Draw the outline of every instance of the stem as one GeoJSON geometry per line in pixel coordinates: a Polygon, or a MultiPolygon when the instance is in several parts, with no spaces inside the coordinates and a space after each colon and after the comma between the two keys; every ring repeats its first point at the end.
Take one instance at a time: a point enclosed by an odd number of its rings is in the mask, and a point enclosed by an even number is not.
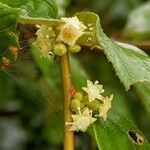
{"type": "Polygon", "coordinates": [[[72,122],[70,107],[70,102],[71,98],[70,89],[72,85],[71,82],[70,64],[69,61],[69,54],[67,53],[65,54],[64,55],[60,57],[60,70],[62,82],[63,90],[63,97],[64,113],[64,150],[74,150],[74,135],[73,131],[69,131],[69,126],[66,126],[65,123],[68,122],[72,122]]]}
{"type": "MultiPolygon", "coordinates": [[[[146,51],[150,51],[150,41],[130,41],[119,39],[111,39],[113,40],[125,43],[133,45],[145,51],[146,53],[146,51]]],[[[98,45],[93,45],[95,46],[88,44],[84,44],[80,46],[87,48],[101,52],[103,52],[103,48],[102,48],[98,45]]]]}
{"type": "Polygon", "coordinates": [[[56,19],[54,19],[50,18],[52,19],[40,18],[25,17],[20,16],[20,18],[18,18],[17,23],[26,24],[31,24],[36,25],[37,24],[42,25],[53,26],[57,26],[63,24],[64,24],[64,22],[60,20],[56,19]]]}

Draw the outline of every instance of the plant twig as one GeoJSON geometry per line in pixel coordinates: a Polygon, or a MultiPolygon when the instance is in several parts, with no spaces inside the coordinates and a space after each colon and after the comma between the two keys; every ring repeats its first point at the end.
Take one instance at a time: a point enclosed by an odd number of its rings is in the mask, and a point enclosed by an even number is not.
{"type": "Polygon", "coordinates": [[[145,51],[149,52],[150,48],[150,41],[131,41],[133,40],[129,41],[125,40],[119,40],[118,38],[118,41],[130,44],[135,46],[145,51]]]}
{"type": "Polygon", "coordinates": [[[64,54],[64,55],[60,57],[60,70],[62,82],[63,90],[63,96],[64,102],[63,100],[64,108],[64,150],[74,150],[74,135],[73,131],[69,131],[69,126],[66,126],[65,123],[68,122],[72,122],[71,116],[70,105],[71,96],[70,91],[71,85],[72,87],[71,80],[70,66],[69,59],[69,54],[68,53],[64,54]]]}
{"type": "MultiPolygon", "coordinates": [[[[129,44],[133,45],[145,51],[145,52],[149,52],[150,48],[150,41],[130,41],[118,39],[115,39],[115,41],[117,41],[129,44]]],[[[88,44],[83,45],[81,46],[87,48],[101,52],[103,52],[103,48],[99,47],[101,46],[95,45],[95,46],[88,44]]]]}

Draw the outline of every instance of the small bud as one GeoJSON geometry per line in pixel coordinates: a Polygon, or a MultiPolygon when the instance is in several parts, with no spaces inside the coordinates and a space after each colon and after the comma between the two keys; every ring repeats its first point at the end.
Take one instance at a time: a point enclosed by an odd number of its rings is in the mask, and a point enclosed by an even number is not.
{"type": "Polygon", "coordinates": [[[67,49],[65,45],[63,44],[58,44],[54,46],[54,53],[59,56],[63,56],[67,51],[67,49]]]}
{"type": "Polygon", "coordinates": [[[70,52],[75,53],[79,53],[77,52],[81,51],[81,47],[79,45],[75,44],[74,46],[70,46],[68,49],[70,52]]]}
{"type": "Polygon", "coordinates": [[[88,107],[84,107],[81,109],[81,113],[83,113],[85,111],[89,110],[90,113],[90,109],[88,107]]]}
{"type": "Polygon", "coordinates": [[[71,110],[74,112],[76,112],[80,106],[80,101],[77,99],[73,99],[71,102],[71,110]]]}
{"type": "Polygon", "coordinates": [[[19,48],[15,46],[9,46],[9,48],[8,48],[13,55],[14,55],[15,59],[17,59],[19,48]]]}
{"type": "Polygon", "coordinates": [[[98,111],[100,106],[100,104],[98,100],[93,100],[95,101],[90,102],[87,104],[88,108],[94,111],[98,111]]]}
{"type": "Polygon", "coordinates": [[[5,57],[2,57],[2,69],[10,67],[10,63],[11,63],[9,59],[5,57]]]}
{"type": "Polygon", "coordinates": [[[74,98],[79,100],[80,102],[83,98],[83,93],[81,92],[77,92],[74,96],[74,98]]]}

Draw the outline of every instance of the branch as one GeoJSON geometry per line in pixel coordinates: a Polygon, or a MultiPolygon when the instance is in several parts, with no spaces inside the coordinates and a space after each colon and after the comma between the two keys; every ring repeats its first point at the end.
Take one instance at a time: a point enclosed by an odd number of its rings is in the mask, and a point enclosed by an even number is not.
{"type": "Polygon", "coordinates": [[[69,131],[69,126],[66,126],[65,123],[68,122],[72,122],[70,107],[70,102],[71,98],[70,89],[72,85],[71,82],[70,64],[69,61],[69,54],[67,53],[65,54],[64,55],[60,57],[60,70],[62,82],[63,90],[63,97],[64,101],[63,99],[64,109],[64,150],[74,150],[74,135],[73,131],[69,131]]]}
{"type": "MultiPolygon", "coordinates": [[[[130,44],[139,48],[145,51],[146,52],[150,51],[150,41],[128,41],[119,39],[115,39],[115,41],[121,42],[125,43],[130,44]]],[[[93,50],[95,50],[101,52],[103,51],[103,48],[99,47],[101,46],[95,45],[95,46],[88,44],[84,44],[86,45],[81,45],[82,47],[87,48],[93,50]]]]}

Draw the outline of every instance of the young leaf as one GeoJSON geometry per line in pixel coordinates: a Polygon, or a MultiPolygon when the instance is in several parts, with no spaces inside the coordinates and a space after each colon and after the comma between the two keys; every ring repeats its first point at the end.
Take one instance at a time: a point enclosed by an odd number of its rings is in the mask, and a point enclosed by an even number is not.
{"type": "Polygon", "coordinates": [[[83,13],[78,13],[77,16],[81,22],[82,21],[86,26],[87,22],[89,23],[87,24],[92,23],[96,24],[96,35],[99,45],[103,48],[106,55],[109,61],[111,61],[116,72],[116,73],[121,81],[124,85],[127,91],[130,87],[130,86],[137,82],[143,82],[145,81],[150,82],[150,58],[147,56],[141,53],[134,51],[130,48],[126,48],[121,46],[118,44],[117,44],[111,40],[104,34],[100,24],[99,18],[96,14],[87,12],[81,12],[83,13]]]}
{"type": "Polygon", "coordinates": [[[80,20],[82,21],[87,28],[84,32],[83,36],[80,37],[77,42],[80,45],[91,45],[89,46],[94,47],[98,45],[98,41],[96,35],[97,30],[97,26],[96,21],[97,23],[97,18],[96,14],[92,13],[82,12],[84,13],[77,13],[76,15],[79,19],[80,20]],[[88,15],[89,14],[91,15],[88,15]]]}
{"type": "Polygon", "coordinates": [[[4,31],[5,29],[5,31],[9,29],[14,28],[16,24],[16,19],[18,18],[20,11],[20,10],[16,8],[12,8],[5,4],[0,3],[0,11],[1,9],[0,16],[0,32],[4,31]]]}
{"type": "Polygon", "coordinates": [[[108,121],[100,121],[98,120],[93,126],[95,136],[96,140],[99,150],[120,150],[118,149],[125,150],[134,150],[132,149],[139,150],[146,150],[150,149],[150,146],[148,142],[144,137],[143,135],[131,121],[126,118],[120,115],[118,115],[111,113],[107,120],[108,121]]]}

